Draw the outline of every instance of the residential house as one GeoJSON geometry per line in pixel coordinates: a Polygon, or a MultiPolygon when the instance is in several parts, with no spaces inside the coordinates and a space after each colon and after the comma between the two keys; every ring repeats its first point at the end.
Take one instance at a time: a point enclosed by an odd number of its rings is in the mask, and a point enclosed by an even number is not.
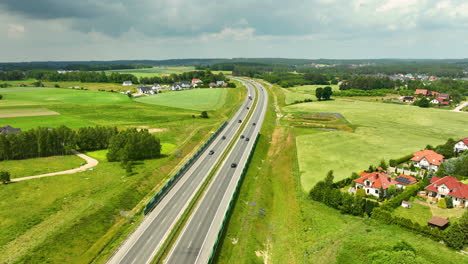
{"type": "Polygon", "coordinates": [[[157,90],[153,90],[152,87],[148,87],[143,85],[140,85],[137,87],[138,93],[143,94],[157,94],[157,90]]]}
{"type": "Polygon", "coordinates": [[[125,86],[132,86],[133,85],[132,81],[124,81],[122,85],[125,86]]]}
{"type": "Polygon", "coordinates": [[[356,189],[365,189],[367,195],[373,195],[377,197],[385,197],[388,189],[391,185],[395,185],[395,183],[390,176],[385,173],[377,172],[368,173],[363,171],[358,179],[354,180],[356,189]]]}
{"type": "Polygon", "coordinates": [[[217,87],[217,84],[213,82],[212,82],[208,84],[210,85],[209,86],[210,88],[217,87]]]}
{"type": "Polygon", "coordinates": [[[222,85],[222,87],[228,87],[229,84],[226,82],[225,81],[222,85]]]}
{"type": "Polygon", "coordinates": [[[14,128],[9,125],[5,125],[7,126],[0,127],[0,134],[8,134],[21,132],[21,129],[14,128]]]}
{"type": "Polygon", "coordinates": [[[422,151],[418,151],[413,154],[414,155],[411,159],[411,160],[415,166],[425,170],[432,171],[437,171],[444,159],[444,156],[432,150],[424,150],[422,151]]]}
{"type": "Polygon", "coordinates": [[[191,82],[193,86],[194,85],[196,85],[194,84],[199,85],[203,83],[203,81],[202,80],[195,78],[194,79],[193,78],[191,82]]]}
{"type": "Polygon", "coordinates": [[[434,104],[444,106],[449,106],[450,103],[442,98],[438,97],[435,98],[430,101],[431,104],[434,104]]]}
{"type": "Polygon", "coordinates": [[[443,99],[445,101],[450,101],[450,95],[448,95],[450,94],[440,93],[436,96],[439,98],[443,99]]]}
{"type": "Polygon", "coordinates": [[[217,81],[216,84],[219,88],[220,87],[226,82],[222,81],[217,81]]]}
{"type": "Polygon", "coordinates": [[[442,178],[433,176],[431,179],[430,185],[425,188],[428,192],[428,196],[437,199],[448,197],[452,197],[453,205],[455,206],[464,207],[468,207],[468,185],[463,183],[456,178],[451,176],[446,176],[442,178]]]}
{"type": "Polygon", "coordinates": [[[461,139],[460,141],[455,144],[454,149],[455,152],[460,153],[465,151],[468,150],[468,137],[461,139]]]}
{"type": "Polygon", "coordinates": [[[175,91],[179,91],[183,89],[181,83],[179,82],[175,82],[177,83],[173,83],[171,87],[171,90],[175,91]]]}
{"type": "Polygon", "coordinates": [[[425,97],[430,96],[431,94],[431,92],[429,90],[425,89],[416,89],[414,94],[416,97],[421,94],[422,95],[425,97]]]}
{"type": "Polygon", "coordinates": [[[402,96],[401,98],[400,96],[400,101],[405,102],[413,102],[415,97],[411,96],[402,96]]]}
{"type": "Polygon", "coordinates": [[[156,83],[152,85],[154,86],[150,87],[154,90],[158,91],[162,88],[160,84],[156,83]]]}
{"type": "Polygon", "coordinates": [[[181,87],[185,89],[189,89],[193,87],[192,86],[190,82],[188,81],[182,81],[181,83],[181,87]]]}
{"type": "Polygon", "coordinates": [[[402,175],[397,176],[394,180],[395,183],[397,188],[401,188],[405,190],[406,186],[418,184],[417,179],[411,176],[402,174],[402,175]]]}
{"type": "Polygon", "coordinates": [[[427,221],[429,226],[434,227],[432,228],[436,227],[443,230],[444,229],[449,225],[449,220],[443,218],[437,217],[433,217],[433,218],[427,221]]]}

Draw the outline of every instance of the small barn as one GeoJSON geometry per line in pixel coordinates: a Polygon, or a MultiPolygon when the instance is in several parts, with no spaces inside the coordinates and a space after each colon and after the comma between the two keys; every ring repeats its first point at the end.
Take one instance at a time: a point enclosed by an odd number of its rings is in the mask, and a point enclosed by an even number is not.
{"type": "Polygon", "coordinates": [[[442,230],[448,227],[449,223],[449,220],[442,218],[438,217],[434,217],[429,220],[428,221],[428,225],[432,227],[436,227],[442,230]]]}

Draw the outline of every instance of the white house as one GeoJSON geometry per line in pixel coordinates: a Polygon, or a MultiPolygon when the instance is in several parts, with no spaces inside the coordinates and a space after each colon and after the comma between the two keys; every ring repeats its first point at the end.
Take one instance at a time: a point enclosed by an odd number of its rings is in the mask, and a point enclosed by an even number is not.
{"type": "Polygon", "coordinates": [[[132,84],[133,86],[132,81],[124,81],[122,85],[125,86],[132,86],[132,84]]]}
{"type": "Polygon", "coordinates": [[[460,153],[465,151],[468,150],[468,137],[466,137],[455,144],[454,149],[455,152],[460,153]]]}
{"type": "Polygon", "coordinates": [[[412,208],[412,203],[407,201],[402,201],[402,202],[401,206],[405,208],[412,208]]]}
{"type": "Polygon", "coordinates": [[[391,178],[391,177],[384,173],[376,172],[369,173],[363,172],[358,179],[354,180],[356,189],[364,189],[367,195],[372,195],[377,197],[378,199],[381,194],[384,198],[387,194],[387,190],[391,185],[395,185],[395,182],[391,178]]]}
{"type": "Polygon", "coordinates": [[[428,192],[428,196],[437,199],[437,200],[441,198],[451,197],[453,202],[453,206],[464,207],[468,207],[468,185],[461,182],[456,178],[451,176],[448,176],[441,178],[433,176],[431,179],[431,184],[425,188],[428,192]]]}
{"type": "Polygon", "coordinates": [[[143,85],[139,85],[137,88],[138,92],[141,94],[157,94],[157,90],[153,90],[152,87],[147,87],[143,85]]]}
{"type": "Polygon", "coordinates": [[[175,82],[177,83],[172,84],[171,89],[173,91],[179,91],[183,89],[181,83],[179,82],[175,82]]]}
{"type": "Polygon", "coordinates": [[[223,81],[216,81],[216,85],[219,87],[223,85],[224,85],[225,82],[223,81]]]}
{"type": "Polygon", "coordinates": [[[151,88],[157,92],[162,88],[160,84],[156,83],[151,87],[151,88]]]}
{"type": "Polygon", "coordinates": [[[432,171],[437,171],[442,162],[443,162],[444,156],[434,151],[430,150],[422,150],[424,151],[419,151],[415,152],[413,158],[411,158],[411,160],[415,166],[425,170],[432,171]]]}

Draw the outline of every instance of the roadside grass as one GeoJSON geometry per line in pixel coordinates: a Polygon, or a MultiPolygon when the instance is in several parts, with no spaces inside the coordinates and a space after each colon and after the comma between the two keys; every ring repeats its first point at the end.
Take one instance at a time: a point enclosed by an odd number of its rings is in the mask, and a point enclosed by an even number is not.
{"type": "MultiPolygon", "coordinates": [[[[34,99],[34,105],[23,106],[21,100],[29,101],[28,92],[22,92],[18,100],[5,100],[0,108],[9,109],[32,107],[42,107],[58,112],[61,116],[44,116],[43,126],[74,125],[66,120],[61,121],[46,119],[60,117],[69,117],[90,125],[115,125],[120,128],[131,127],[160,128],[164,130],[154,134],[162,140],[162,158],[136,162],[132,175],[128,177],[120,164],[107,162],[105,150],[85,153],[101,161],[94,169],[74,174],[32,180],[0,186],[0,249],[0,263],[90,263],[99,255],[99,261],[103,262],[123,238],[122,234],[128,233],[141,218],[141,211],[150,194],[154,194],[172,175],[173,170],[203,141],[233,112],[245,93],[242,89],[232,89],[231,100],[225,102],[225,107],[210,113],[210,119],[192,118],[193,114],[199,116],[199,111],[145,104],[132,101],[116,103],[106,103],[105,98],[95,99],[94,103],[76,101],[67,97],[52,101],[34,99]]],[[[35,127],[25,121],[14,122],[19,119],[32,119],[37,117],[21,117],[8,120],[9,124],[15,127],[20,123],[24,124],[23,129],[35,127]]],[[[69,96],[74,97],[76,90],[69,89],[69,96]]],[[[44,91],[55,91],[56,89],[47,90],[39,88],[44,91]]],[[[77,91],[87,93],[94,93],[89,91],[77,91]]],[[[114,95],[110,93],[101,93],[107,95],[114,95]]],[[[33,89],[32,93],[39,92],[33,89]]]]}
{"type": "Polygon", "coordinates": [[[11,178],[17,178],[61,171],[77,168],[86,163],[84,160],[75,155],[69,155],[65,156],[57,156],[36,158],[20,160],[16,160],[0,161],[0,171],[7,171],[11,174],[11,178]]]}
{"type": "Polygon", "coordinates": [[[397,158],[414,152],[423,148],[427,145],[437,145],[443,143],[450,137],[461,138],[465,136],[468,131],[466,125],[468,118],[466,114],[407,106],[366,102],[352,102],[337,100],[338,101],[317,102],[300,104],[286,107],[284,111],[292,113],[298,112],[319,113],[339,113],[355,127],[355,133],[340,131],[324,132],[310,129],[310,131],[302,129],[297,138],[299,166],[300,168],[302,185],[305,190],[309,190],[315,183],[324,177],[329,170],[334,170],[336,180],[342,179],[349,176],[352,172],[356,172],[367,168],[371,164],[377,165],[382,159],[387,160],[397,158]]]}
{"type": "Polygon", "coordinates": [[[294,138],[291,133],[291,129],[276,127],[276,119],[273,94],[269,93],[270,101],[259,141],[243,182],[219,249],[216,261],[220,263],[299,263],[301,259],[301,221],[299,204],[296,198],[297,183],[292,173],[295,156],[291,154],[294,144],[294,138]]]}
{"type": "Polygon", "coordinates": [[[306,199],[302,204],[302,210],[304,214],[304,221],[306,224],[304,236],[306,249],[301,256],[305,263],[357,263],[370,263],[369,254],[378,250],[390,250],[399,241],[403,240],[407,242],[416,249],[416,255],[422,257],[429,263],[452,263],[454,264],[466,262],[466,256],[459,254],[442,244],[420,235],[411,232],[394,225],[385,225],[372,219],[345,215],[334,209],[317,202],[306,199]]]}
{"type": "Polygon", "coordinates": [[[197,89],[182,91],[166,93],[159,94],[154,96],[146,96],[137,98],[135,101],[143,103],[161,105],[165,106],[189,109],[196,110],[216,110],[222,107],[227,98],[228,91],[233,88],[206,88],[204,89],[197,89]]]}

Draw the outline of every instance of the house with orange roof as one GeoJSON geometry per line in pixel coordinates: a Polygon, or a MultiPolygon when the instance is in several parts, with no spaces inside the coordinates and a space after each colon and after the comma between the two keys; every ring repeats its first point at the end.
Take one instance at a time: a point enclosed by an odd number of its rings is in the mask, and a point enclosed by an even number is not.
{"type": "Polygon", "coordinates": [[[413,161],[414,166],[418,167],[425,170],[432,171],[437,171],[439,167],[442,163],[444,160],[444,156],[432,150],[424,150],[422,151],[418,151],[413,154],[413,158],[411,158],[411,161],[413,161]]]}
{"type": "Polygon", "coordinates": [[[454,147],[454,151],[458,153],[461,153],[468,150],[468,137],[466,137],[457,142],[454,147]]]}
{"type": "Polygon", "coordinates": [[[433,176],[431,179],[430,185],[425,188],[428,192],[428,196],[437,199],[449,197],[452,198],[453,204],[455,206],[464,207],[468,207],[468,185],[463,183],[456,178],[451,176],[446,176],[442,178],[433,176]]]}
{"type": "Polygon", "coordinates": [[[422,95],[426,97],[431,95],[431,91],[430,91],[426,89],[416,89],[414,94],[416,97],[421,94],[422,95]]]}
{"type": "Polygon", "coordinates": [[[380,196],[385,197],[387,193],[387,189],[392,185],[395,185],[395,183],[390,176],[385,173],[379,172],[370,172],[372,173],[363,172],[358,179],[354,180],[356,189],[364,189],[367,195],[373,195],[379,198],[380,196]]]}

